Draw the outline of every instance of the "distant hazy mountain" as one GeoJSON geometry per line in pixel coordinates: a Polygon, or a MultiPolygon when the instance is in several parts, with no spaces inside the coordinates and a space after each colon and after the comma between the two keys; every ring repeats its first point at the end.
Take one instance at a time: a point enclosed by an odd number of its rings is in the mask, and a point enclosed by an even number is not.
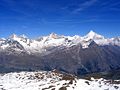
{"type": "Polygon", "coordinates": [[[10,38],[5,39],[1,38],[0,41],[0,72],[18,71],[29,70],[49,70],[58,69],[58,70],[73,74],[79,75],[84,74],[95,72],[99,72],[115,70],[119,70],[120,68],[120,37],[111,38],[107,38],[92,31],[91,30],[88,34],[82,37],[77,35],[73,36],[68,36],[58,35],[54,33],[53,33],[47,36],[40,37],[36,39],[30,39],[24,35],[18,36],[14,34],[9,37],[10,38]]]}

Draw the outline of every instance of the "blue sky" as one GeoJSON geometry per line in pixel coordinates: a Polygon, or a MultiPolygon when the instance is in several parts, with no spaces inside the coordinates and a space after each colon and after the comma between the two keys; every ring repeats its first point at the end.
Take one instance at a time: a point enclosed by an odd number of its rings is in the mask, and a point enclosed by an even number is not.
{"type": "Polygon", "coordinates": [[[22,34],[28,35],[26,36],[31,37],[35,37],[43,35],[47,35],[51,33],[52,32],[54,32],[61,35],[61,34],[68,35],[83,35],[87,34],[90,30],[92,30],[107,37],[111,37],[120,36],[120,0],[0,0],[0,37],[7,37],[12,34],[15,33],[19,35],[22,34]]]}

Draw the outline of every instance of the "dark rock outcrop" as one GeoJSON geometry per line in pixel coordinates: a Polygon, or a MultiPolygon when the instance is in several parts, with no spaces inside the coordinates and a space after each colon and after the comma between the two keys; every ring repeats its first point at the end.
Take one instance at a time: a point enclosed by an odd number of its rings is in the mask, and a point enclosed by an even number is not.
{"type": "MultiPolygon", "coordinates": [[[[65,47],[61,49],[58,48],[60,47],[51,48],[54,49],[51,53],[48,54],[43,56],[37,55],[33,55],[22,52],[19,54],[8,54],[5,52],[0,52],[0,72],[20,71],[25,71],[25,70],[29,71],[36,70],[51,70],[56,69],[60,71],[77,75],[79,75],[96,72],[102,72],[107,71],[120,69],[120,47],[118,46],[109,45],[103,46],[98,46],[93,40],[89,46],[89,48],[82,49],[81,44],[78,44],[71,47],[65,47]]],[[[19,47],[22,48],[22,46],[19,47]]],[[[18,43],[17,45],[19,45],[18,43]]]]}

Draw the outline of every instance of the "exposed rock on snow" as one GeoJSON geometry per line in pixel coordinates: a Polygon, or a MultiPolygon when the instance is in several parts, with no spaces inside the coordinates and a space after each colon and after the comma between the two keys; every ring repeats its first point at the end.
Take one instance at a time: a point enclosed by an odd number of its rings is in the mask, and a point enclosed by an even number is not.
{"type": "Polygon", "coordinates": [[[58,73],[60,72],[51,71],[53,72],[49,71],[49,72],[44,71],[41,71],[37,72],[28,72],[12,73],[4,74],[0,74],[0,90],[120,90],[120,80],[115,82],[119,82],[117,85],[117,83],[113,83],[109,80],[106,80],[102,78],[101,79],[97,79],[91,78],[91,80],[79,79],[78,78],[71,75],[66,74],[66,75],[58,73]]]}
{"type": "MultiPolygon", "coordinates": [[[[115,45],[120,46],[120,37],[112,38],[106,38],[103,36],[96,33],[92,31],[91,30],[88,34],[82,37],[77,35],[73,36],[68,36],[58,35],[54,33],[49,34],[51,35],[41,37],[37,39],[33,40],[35,39],[29,39],[27,36],[23,35],[18,36],[15,34],[11,35],[8,39],[0,39],[0,47],[1,47],[0,49],[5,49],[9,47],[10,47],[9,44],[9,42],[7,42],[8,40],[15,41],[22,45],[27,53],[43,53],[45,52],[47,48],[56,47],[60,46],[69,47],[79,44],[81,44],[82,48],[88,48],[89,45],[92,41],[97,42],[95,43],[101,46],[106,45],[115,45]]],[[[18,49],[17,51],[19,51],[18,49]]]]}

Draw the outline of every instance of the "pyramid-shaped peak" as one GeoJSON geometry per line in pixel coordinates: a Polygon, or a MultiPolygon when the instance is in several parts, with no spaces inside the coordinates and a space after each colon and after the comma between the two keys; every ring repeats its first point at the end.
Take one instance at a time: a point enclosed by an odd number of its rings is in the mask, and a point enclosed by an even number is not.
{"type": "Polygon", "coordinates": [[[19,37],[17,35],[13,33],[13,34],[9,37],[13,39],[19,37]]]}
{"type": "Polygon", "coordinates": [[[55,38],[53,39],[58,38],[58,35],[56,33],[52,33],[48,36],[51,38],[55,38]]]}
{"type": "Polygon", "coordinates": [[[16,40],[20,40],[21,38],[21,36],[14,34],[12,34],[9,38],[9,39],[16,40]]]}
{"type": "Polygon", "coordinates": [[[92,30],[91,29],[87,35],[93,35],[98,34],[92,30]]]}
{"type": "Polygon", "coordinates": [[[104,36],[103,36],[99,34],[98,34],[92,30],[85,36],[85,38],[94,39],[104,39],[104,36]]]}
{"type": "Polygon", "coordinates": [[[57,34],[53,32],[51,33],[49,34],[51,35],[57,35],[57,34]]]}
{"type": "Polygon", "coordinates": [[[90,30],[90,33],[96,33],[92,30],[90,30]]]}

